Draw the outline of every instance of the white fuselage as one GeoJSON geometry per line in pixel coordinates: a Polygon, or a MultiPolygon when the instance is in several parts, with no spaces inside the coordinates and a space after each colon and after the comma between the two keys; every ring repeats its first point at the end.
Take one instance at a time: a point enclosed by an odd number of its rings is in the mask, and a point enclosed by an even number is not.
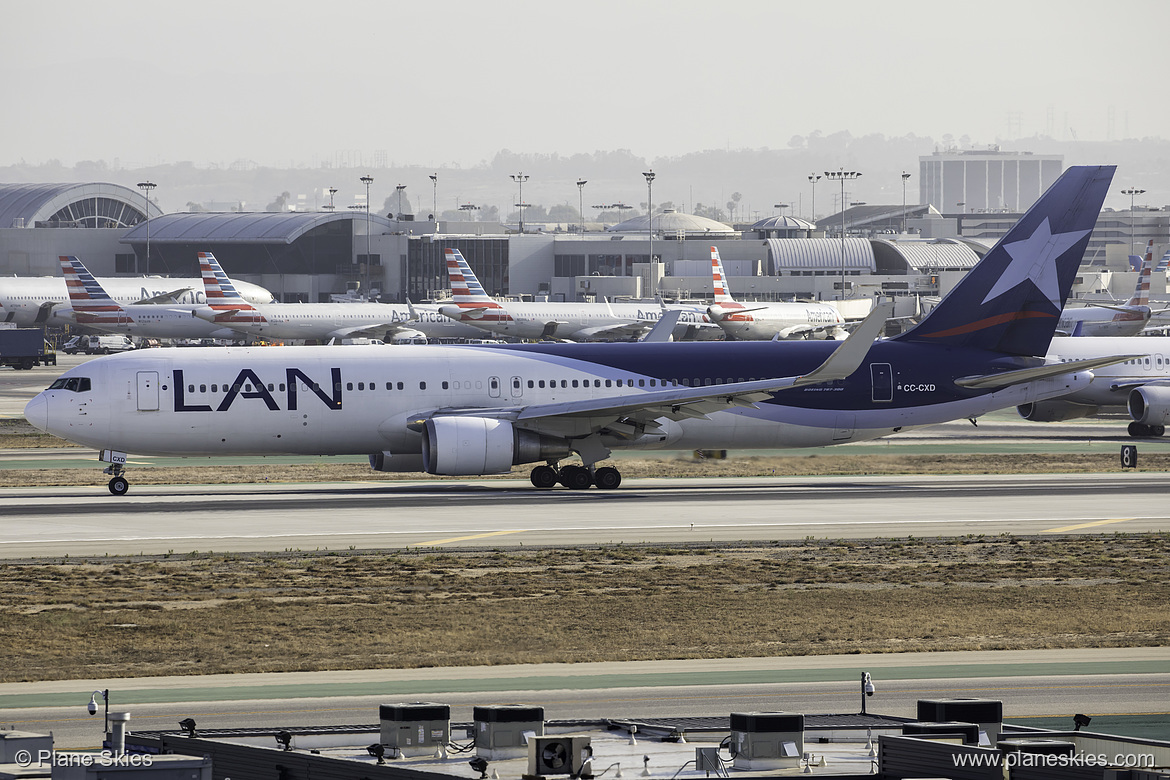
{"type": "Polygon", "coordinates": [[[840,334],[844,319],[836,308],[824,304],[808,303],[781,303],[763,304],[738,302],[713,305],[709,311],[718,325],[728,336],[742,340],[762,340],[798,338],[832,338],[840,334]]]}
{"type": "Polygon", "coordinates": [[[1109,356],[1134,355],[1138,357],[1125,362],[1094,369],[1091,384],[1077,392],[1062,396],[1062,400],[1101,407],[1101,413],[1124,413],[1129,393],[1133,387],[1151,382],[1170,381],[1170,337],[1097,337],[1093,338],[1056,338],[1052,340],[1047,356],[1050,360],[1066,361],[1109,356]]]}
{"type": "MultiPolygon", "coordinates": [[[[69,295],[64,277],[0,277],[0,316],[23,327],[44,324],[65,326],[74,323],[69,316],[69,295]],[[46,303],[56,304],[49,311],[41,311],[46,303]]],[[[118,303],[127,305],[175,292],[178,304],[186,307],[205,303],[203,279],[156,277],[110,277],[97,280],[106,292],[118,303]]],[[[257,285],[236,281],[237,289],[250,304],[269,303],[273,297],[269,291],[257,285]]]]}
{"type": "MultiPolygon", "coordinates": [[[[650,328],[662,316],[663,308],[655,304],[611,303],[534,302],[504,301],[491,308],[479,308],[474,304],[441,303],[438,310],[453,320],[472,325],[490,333],[513,338],[533,340],[552,339],[571,341],[612,340],[628,340],[636,338],[650,328]]],[[[665,309],[679,309],[682,313],[674,330],[675,339],[694,338],[697,329],[709,338],[716,332],[701,309],[693,306],[669,305],[665,309]]]]}
{"type": "MultiPolygon", "coordinates": [[[[137,454],[188,455],[391,453],[395,457],[414,457],[422,450],[417,420],[450,409],[512,410],[620,397],[635,403],[638,395],[687,384],[697,353],[685,348],[714,346],[678,344],[677,358],[667,370],[678,376],[654,376],[559,354],[470,346],[349,346],[159,349],[95,359],[63,374],[60,381],[83,376],[85,390],[49,389],[36,396],[24,410],[35,427],[85,445],[137,454]]],[[[900,385],[894,401],[845,410],[826,405],[834,386],[815,386],[791,391],[796,402],[813,403],[813,407],[772,402],[723,408],[698,419],[661,420],[660,429],[630,438],[605,434],[602,443],[611,449],[671,449],[812,447],[877,438],[902,429],[969,417],[1066,392],[1087,384],[1091,375],[1082,372],[1054,381],[1015,385],[993,392],[932,402],[934,369],[928,366],[910,373],[919,383],[900,385]]],[[[515,427],[570,437],[589,420],[571,411],[562,417],[545,416],[529,425],[521,415],[515,427]]],[[[758,362],[739,368],[747,377],[767,378],[769,369],[758,362]]],[[[777,351],[772,371],[791,367],[777,351]]],[[[742,376],[717,379],[716,384],[745,380],[742,376]]],[[[612,345],[639,349],[640,343],[612,345]]]]}
{"type": "Polygon", "coordinates": [[[279,303],[255,306],[256,313],[244,311],[228,318],[216,318],[221,327],[230,327],[255,336],[278,340],[324,340],[361,335],[392,341],[396,338],[413,338],[421,336],[429,340],[483,338],[483,331],[470,325],[455,322],[441,315],[435,305],[414,306],[416,320],[406,305],[369,302],[347,303],[279,303]]]}
{"type": "Polygon", "coordinates": [[[1067,308],[1062,311],[1056,329],[1063,334],[1091,337],[1133,336],[1139,334],[1148,324],[1151,314],[1148,306],[1134,306],[1132,311],[1123,312],[1101,307],[1086,306],[1078,308],[1067,308]]]}

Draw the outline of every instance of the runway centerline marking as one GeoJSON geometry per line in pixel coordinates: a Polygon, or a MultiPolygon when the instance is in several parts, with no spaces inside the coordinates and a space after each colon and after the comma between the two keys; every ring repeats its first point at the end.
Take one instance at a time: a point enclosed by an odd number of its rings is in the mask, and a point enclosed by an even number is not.
{"type": "Polygon", "coordinates": [[[1118,518],[1114,519],[1106,519],[1074,525],[1042,530],[1041,533],[1061,533],[1079,530],[1086,528],[1110,524],[1125,522],[1132,520],[1134,518],[1118,518]]]}
{"type": "Polygon", "coordinates": [[[526,529],[512,529],[478,534],[444,539],[407,545],[408,547],[423,546],[430,546],[463,541],[486,538],[523,532],[526,529]]]}

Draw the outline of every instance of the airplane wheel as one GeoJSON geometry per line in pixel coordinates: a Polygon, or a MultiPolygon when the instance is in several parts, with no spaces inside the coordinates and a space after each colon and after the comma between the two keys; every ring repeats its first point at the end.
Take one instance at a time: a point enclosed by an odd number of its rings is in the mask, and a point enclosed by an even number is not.
{"type": "Polygon", "coordinates": [[[536,487],[542,489],[546,489],[551,488],[557,484],[558,480],[558,475],[555,469],[546,465],[542,465],[532,469],[530,476],[531,483],[536,487]]]}
{"type": "Polygon", "coordinates": [[[1142,425],[1136,422],[1130,422],[1127,428],[1128,435],[1132,437],[1138,437],[1142,435],[1141,430],[1143,427],[1142,425]]]}
{"type": "Polygon", "coordinates": [[[591,473],[586,468],[574,466],[563,467],[560,476],[561,484],[568,488],[576,490],[588,489],[593,482],[591,473]]]}
{"type": "Polygon", "coordinates": [[[621,483],[621,477],[620,473],[616,468],[610,467],[603,467],[596,470],[594,477],[594,483],[599,489],[606,490],[616,489],[621,483]]]}
{"type": "Polygon", "coordinates": [[[1165,432],[1165,427],[1161,425],[1156,425],[1151,427],[1150,436],[1160,437],[1164,436],[1165,432]]]}
{"type": "Polygon", "coordinates": [[[118,496],[122,496],[127,493],[129,486],[127,479],[121,476],[116,476],[111,479],[108,484],[109,489],[112,494],[118,496]]]}

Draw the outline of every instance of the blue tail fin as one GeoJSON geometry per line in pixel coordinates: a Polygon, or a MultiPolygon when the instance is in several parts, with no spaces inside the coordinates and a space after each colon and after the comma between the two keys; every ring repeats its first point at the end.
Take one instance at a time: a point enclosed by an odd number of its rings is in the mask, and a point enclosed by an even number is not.
{"type": "Polygon", "coordinates": [[[1113,176],[1115,166],[1082,166],[1069,168],[987,254],[918,325],[895,339],[995,351],[1017,355],[1043,356],[1047,350],[1113,176]]]}

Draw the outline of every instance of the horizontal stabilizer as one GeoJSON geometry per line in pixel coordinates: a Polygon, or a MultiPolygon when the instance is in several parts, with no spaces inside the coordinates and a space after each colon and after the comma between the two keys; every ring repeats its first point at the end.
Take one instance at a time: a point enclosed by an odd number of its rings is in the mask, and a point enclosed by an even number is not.
{"type": "Polygon", "coordinates": [[[1058,376],[1120,363],[1140,357],[1139,355],[1123,355],[1088,359],[1051,364],[1036,367],[979,376],[966,377],[955,380],[956,386],[976,389],[994,389],[1058,376]]]}

